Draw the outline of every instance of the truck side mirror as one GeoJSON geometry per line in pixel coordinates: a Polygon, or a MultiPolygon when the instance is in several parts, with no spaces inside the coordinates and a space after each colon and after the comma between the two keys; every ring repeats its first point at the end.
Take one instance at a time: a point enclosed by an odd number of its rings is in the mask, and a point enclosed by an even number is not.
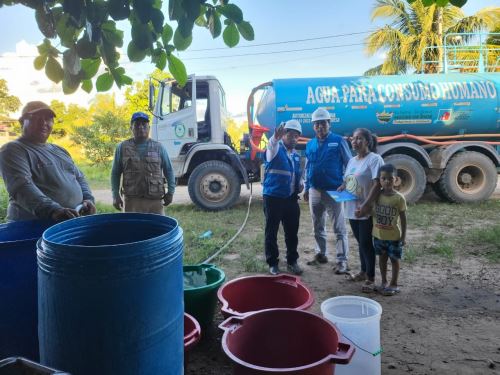
{"type": "Polygon", "coordinates": [[[148,100],[149,98],[148,107],[151,112],[152,112],[154,108],[154,107],[155,87],[151,80],[149,82],[149,91],[148,100]]]}

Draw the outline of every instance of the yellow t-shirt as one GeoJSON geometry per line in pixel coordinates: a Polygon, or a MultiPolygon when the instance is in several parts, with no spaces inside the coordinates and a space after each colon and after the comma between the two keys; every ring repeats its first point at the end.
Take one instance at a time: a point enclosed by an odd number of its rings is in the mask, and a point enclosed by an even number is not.
{"type": "Polygon", "coordinates": [[[373,228],[372,235],[378,239],[383,240],[389,240],[396,241],[401,239],[401,227],[399,214],[407,209],[405,198],[399,193],[397,192],[392,195],[387,195],[381,194],[376,202],[372,212],[373,222],[373,228]]]}

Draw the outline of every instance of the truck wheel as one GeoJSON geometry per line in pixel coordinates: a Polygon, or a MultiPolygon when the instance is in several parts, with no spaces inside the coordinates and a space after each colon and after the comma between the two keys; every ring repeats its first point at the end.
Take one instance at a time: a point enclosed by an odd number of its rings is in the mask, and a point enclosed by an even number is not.
{"type": "Polygon", "coordinates": [[[494,163],[486,156],[480,153],[472,151],[461,152],[452,157],[448,163],[438,183],[444,195],[452,202],[458,203],[477,202],[488,199],[494,191],[497,184],[497,172],[494,163]]]}
{"type": "Polygon", "coordinates": [[[191,174],[188,181],[188,190],[191,200],[199,207],[205,210],[214,211],[223,210],[231,207],[236,202],[239,197],[241,188],[240,180],[237,174],[230,165],[224,162],[215,160],[202,163],[195,168],[191,174]]]}
{"type": "Polygon", "coordinates": [[[426,185],[426,177],[424,169],[419,162],[409,156],[400,154],[388,155],[384,160],[386,163],[390,163],[396,167],[398,175],[395,184],[395,189],[405,196],[406,201],[409,203],[413,203],[418,201],[424,193],[426,185]]]}
{"type": "Polygon", "coordinates": [[[431,184],[432,186],[433,191],[437,194],[436,195],[444,201],[449,201],[448,197],[447,196],[443,191],[440,184],[439,185],[439,181],[438,181],[435,183],[431,184]]]}

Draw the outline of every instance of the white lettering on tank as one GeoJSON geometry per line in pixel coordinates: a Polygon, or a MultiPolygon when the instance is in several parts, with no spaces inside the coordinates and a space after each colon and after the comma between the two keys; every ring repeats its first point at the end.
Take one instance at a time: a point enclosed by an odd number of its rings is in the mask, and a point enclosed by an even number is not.
{"type": "Polygon", "coordinates": [[[315,94],[316,102],[319,103],[323,103],[322,87],[321,86],[317,86],[315,90],[315,94]]]}
{"type": "Polygon", "coordinates": [[[378,87],[377,88],[379,100],[381,102],[385,102],[385,98],[383,94],[383,90],[384,86],[381,84],[380,84],[376,86],[378,87]]]}
{"type": "Polygon", "coordinates": [[[316,102],[314,96],[313,90],[311,86],[308,87],[308,92],[307,97],[306,104],[315,104],[316,102]]]}
{"type": "Polygon", "coordinates": [[[471,95],[470,98],[472,99],[481,98],[474,82],[470,82],[470,91],[471,95]]]}
{"type": "Polygon", "coordinates": [[[430,83],[430,86],[431,96],[433,100],[438,100],[440,96],[440,91],[438,85],[435,83],[430,83]]]}
{"type": "Polygon", "coordinates": [[[385,87],[385,93],[388,100],[388,101],[393,102],[394,100],[394,89],[392,85],[390,84],[386,84],[385,87]]]}
{"type": "Polygon", "coordinates": [[[495,85],[491,81],[487,81],[486,83],[486,87],[489,95],[491,99],[493,99],[497,97],[497,93],[495,85]]]}
{"type": "Polygon", "coordinates": [[[480,93],[481,98],[487,98],[487,91],[486,86],[484,81],[478,81],[480,82],[475,82],[479,90],[479,95],[480,93]]]}
{"type": "Polygon", "coordinates": [[[347,103],[349,94],[349,86],[345,85],[342,85],[342,87],[343,103],[347,103]]]}

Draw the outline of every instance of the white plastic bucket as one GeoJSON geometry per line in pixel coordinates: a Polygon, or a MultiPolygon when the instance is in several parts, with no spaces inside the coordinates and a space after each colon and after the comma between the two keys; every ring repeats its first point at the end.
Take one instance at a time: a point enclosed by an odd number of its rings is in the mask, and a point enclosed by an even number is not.
{"type": "Polygon", "coordinates": [[[325,300],[321,305],[321,312],[326,319],[332,322],[337,326],[348,343],[352,343],[356,347],[356,351],[350,363],[344,366],[336,366],[335,374],[340,375],[381,375],[381,369],[380,322],[382,311],[381,305],[377,302],[367,298],[355,296],[340,296],[325,300]]]}

